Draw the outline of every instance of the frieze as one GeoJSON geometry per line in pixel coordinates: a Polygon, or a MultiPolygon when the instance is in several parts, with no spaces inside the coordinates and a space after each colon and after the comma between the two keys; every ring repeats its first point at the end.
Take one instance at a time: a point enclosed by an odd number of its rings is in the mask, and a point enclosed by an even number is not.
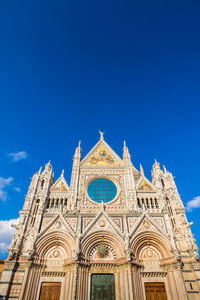
{"type": "Polygon", "coordinates": [[[66,273],[64,272],[58,272],[54,271],[56,272],[52,271],[54,272],[50,271],[43,271],[42,274],[42,276],[47,277],[64,277],[66,273]]]}
{"type": "Polygon", "coordinates": [[[121,168],[115,167],[114,169],[102,168],[97,167],[89,168],[82,167],[80,171],[81,176],[82,175],[89,174],[98,174],[98,175],[103,173],[112,174],[124,174],[125,172],[123,168],[121,168]]]}
{"type": "Polygon", "coordinates": [[[166,277],[167,273],[168,272],[140,272],[141,276],[144,277],[166,277]]]}
{"type": "Polygon", "coordinates": [[[69,193],[68,191],[66,192],[51,192],[49,197],[51,198],[49,199],[66,199],[68,197],[69,193]]]}
{"type": "Polygon", "coordinates": [[[92,264],[91,265],[91,269],[90,267],[89,273],[95,273],[93,272],[103,273],[107,273],[116,272],[117,268],[117,265],[109,263],[94,263],[92,264]]]}

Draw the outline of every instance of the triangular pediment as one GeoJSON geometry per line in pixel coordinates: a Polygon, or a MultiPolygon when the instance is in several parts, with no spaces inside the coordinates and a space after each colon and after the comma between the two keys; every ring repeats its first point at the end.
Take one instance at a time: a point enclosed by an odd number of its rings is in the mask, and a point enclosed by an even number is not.
{"type": "Polygon", "coordinates": [[[111,167],[118,167],[123,166],[123,163],[119,156],[115,153],[112,149],[104,140],[100,140],[92,149],[84,159],[82,160],[81,165],[83,167],[87,167],[91,168],[96,167],[102,167],[106,168],[111,167]]]}
{"type": "Polygon", "coordinates": [[[150,218],[146,215],[145,214],[136,222],[135,223],[130,233],[130,238],[131,238],[141,232],[147,231],[151,231],[162,235],[166,238],[168,239],[168,236],[163,232],[162,228],[161,228],[150,218]]]}
{"type": "Polygon", "coordinates": [[[61,193],[66,192],[70,189],[69,188],[65,179],[61,174],[61,177],[55,182],[51,188],[51,190],[49,191],[54,192],[63,192],[61,193]]]}
{"type": "Polygon", "coordinates": [[[92,233],[94,233],[98,231],[105,231],[112,232],[118,235],[123,239],[124,238],[123,234],[119,228],[108,214],[104,211],[103,211],[96,215],[96,216],[88,225],[85,229],[85,230],[82,234],[82,238],[92,233]]]}
{"type": "Polygon", "coordinates": [[[144,177],[143,177],[139,180],[137,188],[137,192],[156,192],[152,184],[144,177]]]}
{"type": "Polygon", "coordinates": [[[76,235],[72,227],[73,226],[69,226],[68,221],[67,223],[63,216],[59,215],[57,215],[52,221],[47,224],[47,225],[38,236],[38,239],[45,234],[52,232],[58,231],[61,232],[65,232],[69,234],[74,240],[76,235]]]}

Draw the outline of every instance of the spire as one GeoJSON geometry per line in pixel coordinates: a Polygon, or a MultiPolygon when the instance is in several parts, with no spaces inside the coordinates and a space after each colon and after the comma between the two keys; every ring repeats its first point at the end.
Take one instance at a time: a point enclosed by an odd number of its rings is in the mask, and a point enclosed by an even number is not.
{"type": "Polygon", "coordinates": [[[142,165],[140,163],[140,172],[143,177],[144,175],[144,171],[142,165]]]}
{"type": "Polygon", "coordinates": [[[160,164],[161,163],[157,162],[156,158],[154,161],[154,165],[152,166],[159,167],[160,169],[160,164]]]}
{"type": "Polygon", "coordinates": [[[42,166],[41,166],[38,172],[38,176],[39,175],[41,174],[42,166]]]}
{"type": "Polygon", "coordinates": [[[79,141],[78,146],[75,151],[74,158],[73,157],[74,163],[75,165],[79,165],[81,158],[81,149],[80,144],[81,146],[81,141],[79,141]]]}
{"type": "Polygon", "coordinates": [[[131,164],[131,158],[128,147],[126,146],[126,142],[124,141],[123,156],[123,161],[127,164],[131,164]]]}
{"type": "Polygon", "coordinates": [[[156,161],[158,160],[155,159],[155,161],[153,165],[153,176],[155,176],[157,174],[158,175],[162,173],[163,173],[163,172],[160,167],[160,163],[156,161]]]}
{"type": "Polygon", "coordinates": [[[166,167],[163,165],[164,173],[167,173],[166,167]]]}
{"type": "Polygon", "coordinates": [[[63,168],[61,175],[62,178],[64,178],[64,170],[63,168]]]}
{"type": "Polygon", "coordinates": [[[45,165],[45,169],[49,169],[48,170],[52,169],[51,163],[50,159],[49,162],[45,165]]]}
{"type": "Polygon", "coordinates": [[[78,155],[79,157],[81,150],[81,146],[80,148],[81,144],[81,141],[79,141],[78,146],[75,151],[75,153],[74,157],[78,155]]]}
{"type": "Polygon", "coordinates": [[[99,130],[100,138],[100,140],[104,140],[104,137],[103,136],[105,132],[103,132],[99,130]]]}

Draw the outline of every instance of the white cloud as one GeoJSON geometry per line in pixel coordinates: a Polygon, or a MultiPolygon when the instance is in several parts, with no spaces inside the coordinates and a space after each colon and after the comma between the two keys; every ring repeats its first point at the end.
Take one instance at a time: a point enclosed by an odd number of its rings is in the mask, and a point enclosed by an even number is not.
{"type": "Polygon", "coordinates": [[[195,197],[191,200],[187,202],[186,206],[186,210],[191,211],[191,210],[196,208],[200,208],[200,196],[196,196],[198,197],[195,197]]]}
{"type": "Polygon", "coordinates": [[[14,190],[18,192],[21,192],[21,189],[18,187],[14,187],[14,190]]]}
{"type": "Polygon", "coordinates": [[[13,162],[16,162],[27,158],[28,157],[28,153],[25,151],[21,151],[19,152],[13,152],[8,154],[9,157],[11,157],[13,162]]]}
{"type": "Polygon", "coordinates": [[[0,177],[0,198],[2,201],[6,201],[7,197],[7,193],[4,189],[10,185],[13,180],[13,178],[11,177],[6,178],[0,177]]]}
{"type": "Polygon", "coordinates": [[[11,224],[17,224],[19,220],[19,218],[15,219],[7,220],[0,220],[0,254],[4,254],[6,253],[11,241],[12,237],[15,232],[16,229],[12,227],[11,228],[11,224]]]}

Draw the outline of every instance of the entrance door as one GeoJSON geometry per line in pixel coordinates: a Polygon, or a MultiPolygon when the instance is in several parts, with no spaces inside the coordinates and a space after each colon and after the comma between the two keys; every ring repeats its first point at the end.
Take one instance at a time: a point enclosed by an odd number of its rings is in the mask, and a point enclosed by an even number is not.
{"type": "Polygon", "coordinates": [[[113,274],[92,274],[91,283],[91,295],[90,300],[115,300],[115,279],[113,274]]]}
{"type": "Polygon", "coordinates": [[[42,283],[40,294],[40,296],[39,300],[59,300],[60,298],[61,283],[49,282],[44,282],[46,283],[42,283]]]}
{"type": "Polygon", "coordinates": [[[149,283],[145,283],[145,286],[146,300],[167,300],[167,297],[165,288],[165,284],[162,282],[147,282],[149,283]]]}

